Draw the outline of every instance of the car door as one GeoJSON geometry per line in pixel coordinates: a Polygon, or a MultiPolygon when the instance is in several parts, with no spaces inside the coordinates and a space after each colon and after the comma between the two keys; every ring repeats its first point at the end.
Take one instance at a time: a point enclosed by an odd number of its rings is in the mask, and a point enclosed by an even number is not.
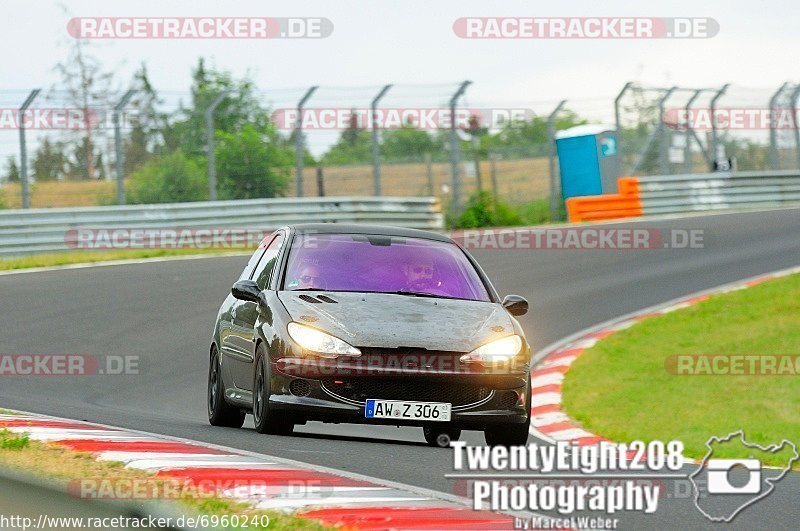
{"type": "MultiPolygon", "coordinates": [[[[232,349],[235,353],[232,359],[231,369],[236,387],[245,390],[252,390],[253,378],[253,365],[255,353],[255,333],[254,329],[258,315],[258,305],[253,302],[237,300],[231,312],[232,331],[231,340],[234,345],[232,349]]],[[[268,288],[269,282],[277,260],[281,246],[285,238],[284,234],[280,231],[266,249],[252,273],[250,279],[255,281],[262,291],[268,288]]]]}
{"type": "MultiPolygon", "coordinates": [[[[242,351],[241,341],[237,341],[237,334],[241,332],[234,328],[233,317],[238,309],[240,302],[229,293],[223,303],[219,316],[219,345],[222,362],[223,379],[229,387],[235,383],[231,367],[236,361],[246,357],[246,353],[242,351]]],[[[268,245],[276,235],[271,233],[253,254],[237,280],[243,280],[251,278],[252,274],[264,253],[268,245]]]]}

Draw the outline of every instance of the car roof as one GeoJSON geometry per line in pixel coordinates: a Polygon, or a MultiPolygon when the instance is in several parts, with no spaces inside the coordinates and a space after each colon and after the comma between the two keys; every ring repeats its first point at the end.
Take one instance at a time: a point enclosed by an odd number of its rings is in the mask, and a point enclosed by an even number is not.
{"type": "Polygon", "coordinates": [[[311,233],[334,234],[367,234],[391,236],[427,239],[450,243],[454,242],[448,236],[436,232],[392,226],[372,224],[323,223],[310,223],[306,224],[297,224],[287,226],[294,229],[297,234],[311,233]]]}

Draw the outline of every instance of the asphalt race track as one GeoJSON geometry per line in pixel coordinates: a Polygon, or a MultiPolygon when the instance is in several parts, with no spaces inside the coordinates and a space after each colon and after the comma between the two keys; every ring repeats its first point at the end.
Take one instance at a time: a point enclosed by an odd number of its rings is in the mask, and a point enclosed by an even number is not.
{"type": "MultiPolygon", "coordinates": [[[[244,430],[213,428],[206,421],[205,399],[208,347],[217,308],[247,261],[246,257],[213,257],[208,258],[0,276],[1,307],[0,353],[84,353],[94,355],[140,356],[140,374],[119,376],[3,377],[0,381],[0,407],[9,407],[222,444],[451,493],[454,485],[443,476],[452,471],[451,451],[425,446],[421,429],[313,424],[300,427],[292,437],[257,435],[249,418],[244,430]]],[[[705,229],[704,249],[613,250],[485,250],[473,252],[502,294],[515,293],[528,297],[532,310],[521,319],[529,340],[536,349],[602,321],[673,298],[743,278],[800,264],[800,208],[767,212],[714,215],[619,225],[626,227],[705,229]]],[[[794,529],[800,516],[800,474],[793,474],[781,481],[773,494],[743,512],[734,522],[741,529],[764,527],[794,529]]],[[[662,499],[655,516],[621,515],[621,527],[706,528],[710,526],[688,497],[662,499]]],[[[482,434],[465,432],[467,442],[482,444],[482,434]]]]}

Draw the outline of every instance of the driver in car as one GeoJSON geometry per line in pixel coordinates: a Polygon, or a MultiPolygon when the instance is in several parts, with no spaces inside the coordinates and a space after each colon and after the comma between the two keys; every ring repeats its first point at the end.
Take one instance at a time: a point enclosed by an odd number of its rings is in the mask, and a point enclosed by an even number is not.
{"type": "Polygon", "coordinates": [[[435,267],[432,261],[424,259],[415,259],[404,264],[403,268],[403,272],[405,276],[406,284],[406,288],[410,290],[424,290],[438,287],[439,283],[434,280],[435,267]]]}
{"type": "Polygon", "coordinates": [[[318,265],[312,264],[306,264],[300,271],[296,278],[289,283],[289,288],[294,289],[325,289],[326,281],[321,277],[321,269],[318,265]]]}

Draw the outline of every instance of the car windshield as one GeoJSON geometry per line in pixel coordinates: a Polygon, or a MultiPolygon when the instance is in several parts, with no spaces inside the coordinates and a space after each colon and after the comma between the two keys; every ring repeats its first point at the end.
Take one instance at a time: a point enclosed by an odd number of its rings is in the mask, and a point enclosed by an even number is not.
{"type": "Polygon", "coordinates": [[[459,247],[451,243],[424,239],[366,234],[300,234],[294,238],[290,252],[283,289],[292,291],[313,290],[392,293],[486,301],[490,300],[488,293],[476,270],[459,247]]]}

